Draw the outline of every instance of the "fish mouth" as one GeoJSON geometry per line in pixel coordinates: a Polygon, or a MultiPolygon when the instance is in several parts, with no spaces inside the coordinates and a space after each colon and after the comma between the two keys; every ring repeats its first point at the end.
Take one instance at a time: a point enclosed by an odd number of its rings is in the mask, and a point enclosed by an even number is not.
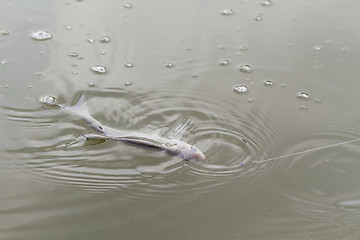
{"type": "Polygon", "coordinates": [[[198,160],[205,160],[206,158],[205,154],[201,153],[202,154],[199,154],[198,160]]]}
{"type": "Polygon", "coordinates": [[[202,152],[198,152],[198,153],[192,156],[191,159],[193,159],[201,161],[206,159],[206,157],[202,152]]]}

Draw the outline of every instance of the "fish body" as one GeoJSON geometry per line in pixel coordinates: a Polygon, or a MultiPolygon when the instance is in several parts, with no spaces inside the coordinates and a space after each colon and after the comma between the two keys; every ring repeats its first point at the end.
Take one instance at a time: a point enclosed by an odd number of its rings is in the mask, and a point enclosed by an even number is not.
{"type": "Polygon", "coordinates": [[[156,136],[138,133],[133,133],[125,131],[121,131],[117,130],[104,126],[90,115],[87,107],[86,100],[83,94],[76,105],[68,107],[57,104],[53,104],[59,107],[67,110],[81,117],[89,126],[95,130],[99,134],[82,134],[86,139],[93,140],[112,140],[119,141],[130,144],[134,145],[153,149],[166,152],[171,155],[175,155],[180,157],[185,160],[189,160],[193,159],[198,160],[204,160],[205,156],[200,150],[193,146],[183,141],[176,139],[170,139],[159,136],[156,136]]]}

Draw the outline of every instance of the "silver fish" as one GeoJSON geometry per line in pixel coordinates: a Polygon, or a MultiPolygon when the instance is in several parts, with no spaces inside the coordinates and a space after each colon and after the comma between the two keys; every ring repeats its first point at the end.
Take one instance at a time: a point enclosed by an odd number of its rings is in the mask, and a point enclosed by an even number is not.
{"type": "Polygon", "coordinates": [[[123,131],[116,130],[108,127],[104,126],[90,115],[87,108],[86,99],[83,94],[78,101],[78,103],[73,106],[64,106],[55,103],[51,104],[67,110],[79,116],[92,128],[100,134],[83,134],[84,137],[89,140],[110,140],[121,141],[126,143],[153,149],[163,151],[171,155],[175,155],[180,157],[185,160],[189,160],[193,159],[198,160],[204,160],[205,156],[200,150],[193,146],[187,143],[180,140],[174,139],[170,139],[159,136],[148,135],[139,133],[134,133],[123,131]]]}

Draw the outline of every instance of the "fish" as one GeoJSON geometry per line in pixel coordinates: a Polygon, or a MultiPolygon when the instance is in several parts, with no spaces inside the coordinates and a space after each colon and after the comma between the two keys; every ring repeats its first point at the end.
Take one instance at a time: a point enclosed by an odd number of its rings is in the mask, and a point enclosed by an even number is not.
{"type": "Polygon", "coordinates": [[[81,95],[81,96],[76,104],[72,106],[65,106],[56,103],[50,104],[71,112],[80,117],[93,129],[98,133],[91,133],[82,135],[85,139],[103,141],[109,140],[118,141],[137,146],[161,151],[173,156],[177,156],[185,160],[205,160],[206,158],[204,154],[198,148],[178,139],[170,139],[165,137],[154,135],[140,133],[113,129],[103,125],[92,116],[89,113],[85,95],[81,95]]]}

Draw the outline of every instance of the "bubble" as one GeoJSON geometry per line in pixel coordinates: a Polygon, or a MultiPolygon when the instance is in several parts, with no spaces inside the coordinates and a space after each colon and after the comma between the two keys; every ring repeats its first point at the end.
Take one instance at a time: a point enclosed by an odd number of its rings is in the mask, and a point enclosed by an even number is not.
{"type": "Polygon", "coordinates": [[[352,50],[348,47],[344,47],[340,49],[342,50],[340,51],[345,52],[349,52],[352,50]]]}
{"type": "Polygon", "coordinates": [[[1,63],[3,65],[5,65],[9,62],[6,60],[2,60],[1,63]]]}
{"type": "Polygon", "coordinates": [[[100,54],[102,55],[106,55],[108,53],[105,51],[101,51],[100,54]]]}
{"type": "Polygon", "coordinates": [[[321,45],[316,45],[318,46],[314,46],[314,50],[317,52],[321,51],[322,49],[323,51],[323,46],[321,45]]]}
{"type": "Polygon", "coordinates": [[[287,85],[286,83],[282,83],[281,86],[282,87],[284,88],[288,86],[287,85]]]}
{"type": "Polygon", "coordinates": [[[253,19],[257,21],[262,21],[263,19],[263,13],[260,13],[253,19]]]}
{"type": "Polygon", "coordinates": [[[125,86],[128,86],[132,85],[132,82],[125,82],[125,86]]]}
{"type": "Polygon", "coordinates": [[[33,32],[31,35],[33,39],[40,41],[47,40],[52,38],[52,35],[48,32],[40,30],[41,31],[33,32]]]}
{"type": "Polygon", "coordinates": [[[248,89],[247,85],[243,84],[241,84],[234,87],[234,92],[238,94],[244,94],[248,93],[248,89]]]}
{"type": "Polygon", "coordinates": [[[253,103],[255,100],[253,98],[249,98],[248,101],[249,103],[253,103]]]}
{"type": "Polygon", "coordinates": [[[91,87],[95,87],[95,84],[91,82],[92,83],[88,83],[88,86],[91,87]]]}
{"type": "Polygon", "coordinates": [[[274,84],[275,84],[273,80],[265,80],[264,83],[265,86],[274,86],[274,84]]]}
{"type": "Polygon", "coordinates": [[[95,41],[96,40],[90,38],[86,40],[90,43],[94,43],[95,41]]]}
{"type": "Polygon", "coordinates": [[[0,32],[1,35],[9,35],[10,34],[10,30],[5,29],[1,29],[0,32]]]}
{"type": "Polygon", "coordinates": [[[131,68],[135,65],[133,63],[129,62],[125,63],[124,66],[128,68],[131,68]]]}
{"type": "Polygon", "coordinates": [[[230,60],[224,59],[222,59],[218,61],[219,65],[221,66],[225,66],[230,64],[230,60]]]}
{"type": "Polygon", "coordinates": [[[310,94],[306,92],[300,92],[297,94],[297,98],[301,100],[310,100],[310,94]]]}
{"type": "Polygon", "coordinates": [[[94,72],[101,74],[103,74],[107,72],[107,68],[104,66],[98,65],[91,68],[94,72]]]}
{"type": "Polygon", "coordinates": [[[301,110],[305,110],[309,108],[308,107],[304,105],[301,105],[300,108],[301,110]]]}
{"type": "Polygon", "coordinates": [[[199,74],[198,73],[194,73],[193,72],[192,77],[195,78],[199,77],[199,74]]]}
{"type": "Polygon", "coordinates": [[[240,51],[247,51],[248,49],[248,47],[246,46],[242,46],[241,48],[240,46],[240,51]]]}
{"type": "Polygon", "coordinates": [[[319,98],[316,98],[314,102],[317,103],[321,103],[323,101],[319,98]]]}
{"type": "Polygon", "coordinates": [[[273,4],[271,0],[263,0],[262,2],[261,0],[261,5],[264,6],[271,6],[273,4]]]}
{"type": "Polygon", "coordinates": [[[72,30],[72,27],[68,25],[69,26],[65,26],[65,30],[72,30]]]}
{"type": "Polygon", "coordinates": [[[170,68],[174,67],[174,64],[172,63],[167,63],[165,66],[165,67],[170,68]]]}
{"type": "Polygon", "coordinates": [[[45,75],[44,72],[38,72],[34,73],[37,74],[35,75],[41,77],[45,75]]]}
{"type": "Polygon", "coordinates": [[[130,3],[124,3],[123,6],[128,9],[134,8],[132,7],[134,6],[130,3]]]}
{"type": "Polygon", "coordinates": [[[249,65],[241,65],[239,69],[241,72],[247,73],[251,73],[252,71],[252,67],[249,65]]]}
{"type": "Polygon", "coordinates": [[[77,57],[80,55],[78,53],[74,52],[70,53],[69,52],[69,56],[73,57],[77,57]]]}
{"type": "Polygon", "coordinates": [[[52,96],[45,95],[41,97],[40,97],[39,101],[41,101],[39,102],[48,106],[52,106],[57,105],[56,102],[56,98],[52,96]]]}
{"type": "Polygon", "coordinates": [[[226,9],[222,11],[221,14],[224,15],[229,16],[227,15],[232,15],[233,13],[234,12],[230,9],[226,9]]]}
{"type": "Polygon", "coordinates": [[[105,43],[106,43],[110,42],[110,37],[106,36],[102,36],[99,38],[100,42],[105,43]]]}

